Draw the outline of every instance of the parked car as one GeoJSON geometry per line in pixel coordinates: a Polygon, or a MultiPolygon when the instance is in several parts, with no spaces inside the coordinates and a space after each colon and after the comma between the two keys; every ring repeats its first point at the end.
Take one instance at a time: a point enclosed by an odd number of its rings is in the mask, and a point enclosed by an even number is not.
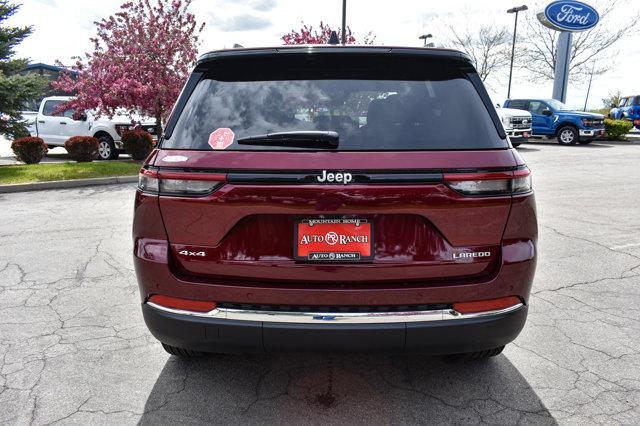
{"type": "Polygon", "coordinates": [[[527,142],[532,132],[532,116],[528,111],[509,108],[497,108],[496,110],[505,129],[506,133],[509,137],[513,146],[516,147],[523,143],[527,142]]]}
{"type": "Polygon", "coordinates": [[[632,122],[635,127],[640,129],[640,95],[636,95],[634,96],[628,96],[622,97],[617,107],[611,109],[608,116],[613,119],[624,119],[632,122]]]}
{"type": "Polygon", "coordinates": [[[531,113],[533,122],[532,126],[533,136],[545,136],[549,138],[556,138],[561,145],[588,144],[596,138],[604,135],[604,116],[600,114],[576,111],[571,110],[561,102],[553,99],[513,99],[505,101],[504,106],[509,108],[524,109],[531,113]]]}
{"type": "Polygon", "coordinates": [[[134,261],[146,325],[171,355],[192,356],[201,352],[378,351],[470,354],[478,359],[496,355],[519,334],[525,322],[536,261],[537,223],[529,168],[510,142],[471,60],[459,51],[442,49],[317,46],[282,46],[275,48],[240,49],[203,54],[185,85],[160,143],[141,170],[133,220],[134,261]]]}
{"type": "Polygon", "coordinates": [[[65,96],[45,97],[41,102],[37,113],[23,112],[23,117],[28,123],[28,129],[31,135],[41,137],[49,147],[64,146],[65,141],[73,136],[95,136],[99,141],[99,159],[106,160],[116,159],[123,148],[121,138],[122,133],[133,128],[138,124],[145,130],[155,136],[156,132],[154,122],[145,120],[140,123],[132,123],[132,119],[127,116],[115,116],[111,119],[104,117],[96,117],[94,113],[90,111],[84,114],[76,114],[74,110],[70,109],[62,113],[57,112],[59,106],[73,98],[65,96]]]}

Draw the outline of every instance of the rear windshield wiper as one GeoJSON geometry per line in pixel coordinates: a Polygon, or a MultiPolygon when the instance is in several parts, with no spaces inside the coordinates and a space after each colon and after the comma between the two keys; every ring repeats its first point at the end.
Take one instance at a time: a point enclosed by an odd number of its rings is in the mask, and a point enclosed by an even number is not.
{"type": "Polygon", "coordinates": [[[337,132],[329,131],[296,131],[292,132],[281,132],[257,135],[237,139],[237,144],[244,145],[271,146],[278,146],[302,148],[312,148],[335,149],[339,146],[339,136],[337,132]]]}

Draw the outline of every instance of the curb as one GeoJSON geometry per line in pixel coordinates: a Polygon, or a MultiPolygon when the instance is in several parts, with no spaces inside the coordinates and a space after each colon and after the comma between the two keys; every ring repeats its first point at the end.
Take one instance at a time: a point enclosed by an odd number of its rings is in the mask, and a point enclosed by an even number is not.
{"type": "Polygon", "coordinates": [[[102,185],[122,184],[127,183],[133,183],[138,181],[138,175],[134,176],[119,176],[99,178],[81,179],[41,182],[16,184],[0,185],[0,193],[11,193],[33,191],[55,189],[60,189],[84,187],[102,185]]]}

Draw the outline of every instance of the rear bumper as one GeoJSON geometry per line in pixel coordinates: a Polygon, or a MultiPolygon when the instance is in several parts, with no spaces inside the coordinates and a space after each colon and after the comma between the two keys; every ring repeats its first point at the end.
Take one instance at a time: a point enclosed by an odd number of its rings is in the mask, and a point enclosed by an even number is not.
{"type": "Polygon", "coordinates": [[[152,334],[159,340],[170,345],[207,352],[237,353],[258,352],[414,352],[438,354],[448,354],[470,352],[498,347],[513,341],[524,326],[527,314],[527,307],[523,305],[486,314],[461,315],[456,318],[419,317],[415,320],[390,322],[383,320],[368,322],[335,322],[323,315],[317,322],[305,320],[295,322],[261,321],[255,315],[253,320],[243,320],[222,318],[218,315],[192,315],[164,310],[144,303],[142,308],[145,321],[152,334]]]}
{"type": "Polygon", "coordinates": [[[507,134],[512,141],[519,143],[526,142],[528,139],[532,134],[531,129],[523,130],[517,129],[519,130],[510,130],[506,131],[507,134]]]}

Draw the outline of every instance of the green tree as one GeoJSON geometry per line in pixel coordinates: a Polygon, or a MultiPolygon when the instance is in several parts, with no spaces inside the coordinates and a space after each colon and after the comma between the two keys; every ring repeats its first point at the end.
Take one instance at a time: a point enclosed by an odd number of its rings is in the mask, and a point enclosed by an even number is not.
{"type": "Polygon", "coordinates": [[[614,108],[618,106],[622,97],[621,93],[619,90],[614,92],[608,92],[610,93],[606,97],[602,99],[603,104],[605,108],[614,108]]]}
{"type": "Polygon", "coordinates": [[[27,37],[32,31],[32,27],[11,27],[5,25],[5,21],[10,17],[15,14],[20,5],[10,3],[6,0],[0,0],[0,134],[11,138],[15,138],[28,135],[20,110],[25,102],[38,97],[43,91],[46,86],[46,80],[36,75],[20,75],[19,73],[27,64],[27,59],[13,59],[15,47],[27,37]]]}

